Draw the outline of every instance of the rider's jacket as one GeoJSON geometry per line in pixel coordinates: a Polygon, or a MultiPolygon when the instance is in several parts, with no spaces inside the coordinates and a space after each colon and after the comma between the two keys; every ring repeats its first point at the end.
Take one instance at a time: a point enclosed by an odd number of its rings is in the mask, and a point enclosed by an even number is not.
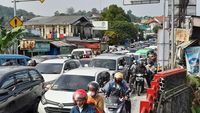
{"type": "Polygon", "coordinates": [[[99,113],[103,113],[104,109],[104,101],[102,96],[98,95],[97,95],[94,97],[88,96],[87,103],[90,104],[95,105],[96,109],[97,109],[96,112],[99,113]]]}
{"type": "Polygon", "coordinates": [[[96,111],[95,106],[87,104],[86,103],[83,107],[82,111],[80,111],[78,106],[74,106],[71,110],[70,113],[96,113],[96,111]]]}
{"type": "Polygon", "coordinates": [[[108,96],[112,95],[110,96],[117,96],[121,97],[126,96],[126,94],[129,88],[127,82],[124,80],[120,81],[122,82],[118,84],[114,81],[116,80],[113,80],[109,81],[104,87],[105,92],[106,90],[106,95],[108,96]]]}

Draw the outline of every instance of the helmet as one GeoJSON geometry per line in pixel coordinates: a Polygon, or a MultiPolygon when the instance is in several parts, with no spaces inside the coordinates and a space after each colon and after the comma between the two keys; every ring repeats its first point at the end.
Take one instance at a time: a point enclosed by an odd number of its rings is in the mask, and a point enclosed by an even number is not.
{"type": "Polygon", "coordinates": [[[73,99],[74,101],[79,100],[87,100],[87,92],[83,89],[79,89],[75,91],[73,95],[73,99]]]}
{"type": "Polygon", "coordinates": [[[97,81],[93,81],[89,83],[88,86],[88,90],[90,91],[91,90],[96,92],[97,90],[98,92],[99,87],[99,83],[95,82],[97,81]]]}
{"type": "Polygon", "coordinates": [[[123,73],[119,72],[118,72],[117,73],[116,72],[114,76],[115,80],[116,83],[121,83],[121,82],[123,79],[123,73]]]}
{"type": "Polygon", "coordinates": [[[119,72],[118,72],[116,73],[115,73],[114,77],[118,79],[123,79],[123,73],[119,72]]]}

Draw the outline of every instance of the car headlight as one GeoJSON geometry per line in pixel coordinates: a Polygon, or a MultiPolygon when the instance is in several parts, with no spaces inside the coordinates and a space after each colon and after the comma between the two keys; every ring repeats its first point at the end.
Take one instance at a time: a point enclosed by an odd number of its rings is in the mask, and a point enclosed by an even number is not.
{"type": "Polygon", "coordinates": [[[43,97],[42,95],[41,102],[43,105],[47,104],[47,101],[44,95],[43,97]]]}

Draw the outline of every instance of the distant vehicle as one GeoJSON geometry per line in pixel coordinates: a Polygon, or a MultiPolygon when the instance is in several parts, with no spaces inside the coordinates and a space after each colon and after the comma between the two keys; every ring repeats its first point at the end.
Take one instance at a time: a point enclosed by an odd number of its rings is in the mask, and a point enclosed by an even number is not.
{"type": "Polygon", "coordinates": [[[95,81],[99,82],[101,77],[105,76],[105,72],[109,79],[111,77],[108,71],[108,69],[102,68],[85,67],[83,68],[79,68],[71,70],[67,72],[60,76],[52,86],[43,96],[39,104],[38,111],[40,113],[69,113],[71,109],[74,105],[72,97],[75,90],[79,89],[83,89],[87,90],[87,86],[89,82],[94,81],[95,81]]]}
{"type": "Polygon", "coordinates": [[[51,59],[53,59],[60,58],[56,55],[43,55],[41,56],[33,56],[31,59],[36,61],[37,65],[38,64],[46,60],[51,59]]]}
{"type": "Polygon", "coordinates": [[[0,113],[36,113],[38,104],[44,92],[43,87],[43,78],[39,72],[34,68],[30,67],[12,66],[7,66],[5,67],[1,67],[0,70],[0,113]]]}
{"type": "Polygon", "coordinates": [[[92,60],[92,58],[82,58],[84,59],[79,59],[80,63],[81,63],[82,67],[88,67],[90,63],[92,60]]]}
{"type": "Polygon", "coordinates": [[[116,71],[120,71],[124,73],[125,74],[125,78],[128,77],[128,65],[126,63],[126,55],[120,55],[112,54],[106,55],[102,54],[98,56],[94,58],[93,58],[89,66],[90,67],[96,67],[107,68],[111,71],[109,71],[111,75],[115,73],[116,71]]]}
{"type": "Polygon", "coordinates": [[[62,55],[57,55],[58,58],[61,58],[66,59],[66,58],[70,59],[74,59],[72,55],[70,54],[60,54],[62,55]]]}
{"type": "Polygon", "coordinates": [[[143,58],[147,58],[148,54],[154,51],[151,49],[143,48],[145,49],[140,49],[135,52],[136,53],[141,55],[139,56],[145,57],[143,58]]]}
{"type": "Polygon", "coordinates": [[[73,49],[71,53],[71,55],[73,55],[76,59],[76,57],[81,58],[92,58],[94,55],[91,49],[87,48],[79,48],[77,49],[73,49]]]}
{"type": "Polygon", "coordinates": [[[31,59],[30,57],[22,55],[12,54],[0,54],[0,65],[8,66],[15,65],[19,65],[26,66],[28,61],[31,59]]]}
{"type": "Polygon", "coordinates": [[[66,71],[80,67],[81,67],[81,65],[79,61],[78,60],[70,59],[49,59],[51,60],[46,60],[40,63],[36,66],[36,68],[42,75],[45,81],[45,85],[51,84],[62,74],[66,71]]]}

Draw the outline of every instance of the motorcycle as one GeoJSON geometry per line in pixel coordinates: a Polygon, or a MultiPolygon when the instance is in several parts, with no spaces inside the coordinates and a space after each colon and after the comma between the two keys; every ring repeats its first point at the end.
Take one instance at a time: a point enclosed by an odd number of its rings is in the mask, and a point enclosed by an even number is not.
{"type": "Polygon", "coordinates": [[[120,97],[114,96],[109,96],[111,97],[107,97],[105,100],[105,110],[104,108],[105,112],[106,113],[127,113],[126,109],[125,108],[125,100],[118,98],[120,97]]]}
{"type": "Polygon", "coordinates": [[[136,82],[136,90],[139,97],[142,92],[144,88],[144,75],[142,74],[136,74],[136,80],[135,78],[136,82]]]}

